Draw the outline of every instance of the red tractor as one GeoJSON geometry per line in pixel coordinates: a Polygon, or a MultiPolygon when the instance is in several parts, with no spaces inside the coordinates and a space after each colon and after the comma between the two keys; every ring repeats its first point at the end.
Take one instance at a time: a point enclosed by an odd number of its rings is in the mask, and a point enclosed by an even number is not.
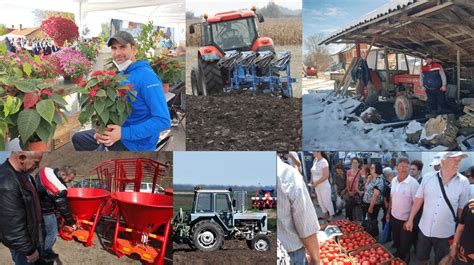
{"type": "Polygon", "coordinates": [[[420,72],[422,60],[391,49],[383,48],[372,50],[369,54],[366,60],[369,68],[371,82],[366,86],[359,86],[358,93],[362,95],[366,103],[372,103],[378,101],[380,96],[388,99],[394,101],[394,108],[398,119],[403,120],[407,120],[411,118],[413,113],[413,102],[417,101],[419,105],[427,101],[427,96],[425,90],[420,85],[420,72]]]}
{"type": "Polygon", "coordinates": [[[198,66],[192,68],[191,79],[193,94],[205,96],[222,92],[246,88],[253,90],[260,88],[266,88],[273,92],[275,87],[287,96],[291,96],[291,83],[297,81],[290,77],[289,63],[291,56],[289,52],[276,54],[272,38],[259,36],[258,23],[264,22],[264,17],[256,12],[256,8],[245,11],[232,11],[219,13],[212,17],[204,16],[202,22],[190,25],[189,30],[190,34],[195,34],[195,25],[200,25],[201,39],[201,46],[198,51],[198,66]],[[286,72],[286,76],[281,76],[279,72],[286,72]]]}

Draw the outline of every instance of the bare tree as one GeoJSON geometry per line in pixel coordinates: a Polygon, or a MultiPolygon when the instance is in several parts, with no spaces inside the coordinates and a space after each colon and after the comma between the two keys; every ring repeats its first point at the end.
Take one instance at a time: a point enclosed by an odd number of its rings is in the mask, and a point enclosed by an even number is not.
{"type": "Polygon", "coordinates": [[[330,56],[329,51],[326,45],[320,45],[320,43],[324,38],[324,34],[318,34],[316,35],[312,35],[308,37],[304,40],[304,64],[309,67],[314,67],[318,69],[318,70],[325,69],[333,64],[333,60],[330,56]]]}

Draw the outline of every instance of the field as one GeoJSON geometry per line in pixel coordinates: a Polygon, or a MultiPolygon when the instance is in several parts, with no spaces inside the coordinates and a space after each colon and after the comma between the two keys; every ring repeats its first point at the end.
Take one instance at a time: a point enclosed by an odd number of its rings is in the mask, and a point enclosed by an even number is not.
{"type": "MultiPolygon", "coordinates": [[[[282,18],[271,18],[265,19],[265,22],[259,24],[258,27],[261,36],[271,37],[275,44],[276,45],[301,45],[302,41],[302,22],[301,17],[286,17],[282,18]]],[[[198,46],[200,43],[200,27],[195,27],[197,33],[193,34],[189,33],[189,24],[200,22],[200,19],[195,19],[193,20],[187,20],[187,28],[186,37],[187,46],[198,46]]]]}
{"type": "MultiPolygon", "coordinates": [[[[188,264],[191,259],[193,264],[276,264],[276,210],[265,210],[269,218],[269,222],[268,226],[270,231],[272,231],[271,237],[272,243],[272,247],[270,251],[262,253],[260,252],[249,250],[245,241],[233,240],[226,240],[222,249],[212,253],[192,250],[188,245],[173,243],[173,264],[188,264]]],[[[180,207],[184,210],[191,210],[193,197],[193,193],[183,193],[179,192],[174,194],[174,208],[176,212],[180,207]]],[[[250,209],[251,197],[255,195],[252,193],[247,193],[247,198],[246,200],[247,208],[250,209]]]]}
{"type": "MultiPolygon", "coordinates": [[[[189,84],[186,89],[188,110],[187,122],[187,150],[299,150],[301,145],[301,104],[302,90],[301,79],[302,59],[301,36],[301,18],[287,18],[275,20],[270,19],[258,26],[262,31],[261,35],[275,38],[275,52],[290,51],[292,56],[290,65],[291,76],[296,78],[297,82],[293,84],[293,99],[285,99],[263,94],[247,93],[227,93],[209,97],[200,97],[190,96],[193,90],[189,84]],[[292,41],[285,40],[287,34],[292,41]]],[[[194,34],[188,42],[186,60],[186,83],[191,84],[190,75],[192,68],[197,66],[198,60],[197,53],[198,49],[194,34]]]]}

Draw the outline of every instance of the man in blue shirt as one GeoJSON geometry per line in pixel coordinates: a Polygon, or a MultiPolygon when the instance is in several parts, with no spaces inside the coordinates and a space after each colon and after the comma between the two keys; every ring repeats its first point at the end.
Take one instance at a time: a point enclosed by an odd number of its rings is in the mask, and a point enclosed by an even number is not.
{"type": "Polygon", "coordinates": [[[113,60],[121,74],[127,75],[127,83],[132,84],[134,89],[137,93],[135,101],[131,102],[132,106],[132,112],[122,126],[114,125],[109,125],[108,130],[103,135],[99,135],[95,129],[79,132],[74,135],[72,141],[74,146],[77,151],[92,151],[100,149],[100,145],[107,147],[111,151],[154,151],[159,138],[160,132],[171,127],[171,122],[165,96],[160,78],[155,74],[147,61],[141,60],[137,60],[135,57],[137,50],[133,36],[129,32],[119,31],[108,42],[108,46],[111,47],[113,60]]]}

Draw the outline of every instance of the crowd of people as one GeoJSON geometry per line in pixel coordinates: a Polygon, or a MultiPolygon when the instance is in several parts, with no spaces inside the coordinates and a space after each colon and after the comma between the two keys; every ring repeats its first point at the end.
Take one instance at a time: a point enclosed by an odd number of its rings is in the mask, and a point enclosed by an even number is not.
{"type": "Polygon", "coordinates": [[[50,40],[37,38],[32,39],[22,38],[14,38],[10,39],[6,36],[4,40],[7,46],[7,50],[11,52],[16,53],[20,51],[26,51],[33,55],[49,55],[56,52],[60,50],[60,47],[55,46],[50,40]]]}
{"type": "Polygon", "coordinates": [[[38,168],[43,156],[42,152],[22,152],[12,152],[11,156],[0,166],[0,241],[10,250],[13,262],[17,265],[29,265],[52,264],[59,255],[52,250],[58,234],[58,223],[55,211],[59,212],[64,221],[63,231],[70,232],[77,229],[67,202],[67,184],[74,180],[76,173],[72,167],[68,166],[54,169],[47,167],[40,168],[34,178],[31,174],[38,168]]]}
{"type": "MultiPolygon", "coordinates": [[[[429,166],[433,168],[430,173],[422,174],[423,162],[419,160],[410,160],[405,152],[394,159],[389,152],[384,152],[377,162],[363,164],[363,160],[355,156],[350,158],[350,165],[334,153],[313,152],[313,160],[295,152],[281,152],[281,159],[294,169],[293,178],[302,178],[306,183],[307,191],[300,191],[299,195],[308,198],[303,193],[310,195],[313,191],[322,214],[318,219],[325,219],[329,221],[339,218],[344,218],[361,223],[367,232],[377,238],[387,223],[389,231],[387,240],[395,250],[393,254],[408,263],[413,255],[419,264],[427,264],[430,259],[430,254],[433,248],[436,265],[445,257],[450,256],[459,264],[474,264],[474,167],[469,168],[463,175],[459,172],[462,159],[468,155],[461,152],[446,152],[437,154],[429,166]]],[[[295,228],[301,239],[307,235],[298,233],[299,227],[295,228]]],[[[312,216],[311,212],[308,217],[300,217],[307,221],[312,216]]],[[[279,239],[282,246],[286,248],[284,240],[279,239]]],[[[280,192],[286,192],[280,189],[278,195],[280,204],[280,192]]],[[[300,216],[306,213],[298,212],[300,216]]],[[[292,264],[307,264],[295,262],[292,264]]],[[[312,202],[305,199],[305,203],[312,202]]],[[[292,256],[291,249],[288,254],[292,256]]],[[[319,231],[319,221],[317,226],[319,231]]]]}

